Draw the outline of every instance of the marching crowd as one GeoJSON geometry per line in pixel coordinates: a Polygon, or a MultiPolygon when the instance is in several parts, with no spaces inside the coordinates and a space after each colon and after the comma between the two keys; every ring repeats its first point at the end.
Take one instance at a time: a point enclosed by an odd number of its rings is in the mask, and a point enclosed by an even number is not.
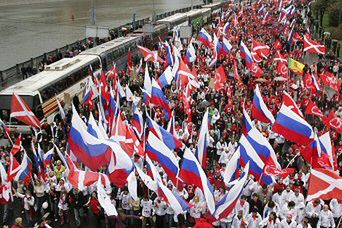
{"type": "MultiPolygon", "coordinates": [[[[244,2],[224,10],[216,15],[213,22],[205,27],[209,34],[216,34],[220,42],[225,35],[232,46],[228,53],[217,53],[215,67],[208,67],[215,55],[212,46],[203,44],[198,41],[192,41],[197,58],[191,62],[187,59],[187,44],[178,44],[181,57],[189,66],[196,78],[199,88],[189,90],[175,81],[162,89],[174,114],[174,128],[173,135],[184,143],[192,152],[196,151],[203,116],[208,107],[209,113],[209,133],[205,174],[213,187],[215,202],[222,200],[230,188],[224,180],[223,175],[239,144],[240,137],[243,133],[244,118],[243,109],[251,110],[254,90],[257,84],[270,112],[276,116],[282,104],[283,90],[287,91],[303,112],[312,100],[327,118],[333,111],[338,118],[342,117],[341,85],[334,91],[317,78],[320,90],[308,87],[305,75],[311,73],[317,75],[328,74],[340,81],[341,73],[340,59],[332,57],[327,59],[322,55],[303,53],[304,45],[301,39],[312,26],[311,10],[307,1],[262,1],[244,2]],[[270,55],[257,61],[259,69],[250,68],[239,47],[242,40],[251,51],[253,39],[268,45],[270,49],[270,55]],[[290,70],[282,71],[278,68],[279,63],[275,61],[278,52],[285,59],[292,58],[306,63],[301,75],[290,70]],[[286,15],[285,22],[280,22],[281,10],[288,8],[292,3],[295,9],[290,16],[286,15]],[[221,65],[229,79],[218,85],[217,70],[221,65]],[[223,28],[227,22],[232,24],[226,32],[223,28]],[[296,32],[298,37],[289,39],[291,32],[296,32]],[[286,80],[275,80],[282,77],[286,80]]],[[[68,169],[55,151],[51,163],[44,168],[42,176],[34,164],[30,181],[19,180],[9,184],[3,180],[0,195],[3,227],[33,227],[35,223],[42,227],[59,226],[72,223],[77,227],[88,227],[91,213],[95,219],[97,227],[235,227],[294,227],[340,227],[342,210],[342,189],[339,185],[340,197],[327,200],[316,198],[307,200],[310,173],[313,165],[301,153],[307,145],[301,145],[288,141],[286,137],[272,131],[272,126],[255,119],[253,124],[269,141],[275,152],[277,160],[285,172],[273,173],[275,182],[269,185],[260,182],[260,178],[250,174],[241,194],[230,214],[217,220],[208,210],[204,194],[200,187],[185,183],[180,187],[174,185],[158,162],[154,162],[167,188],[187,202],[189,209],[181,214],[175,214],[173,207],[162,195],[147,188],[137,173],[137,198],[133,198],[127,185],[119,188],[113,184],[106,191],[112,203],[117,208],[118,216],[107,216],[99,202],[97,194],[96,183],[81,190],[71,184],[68,177],[68,169]]],[[[72,110],[66,110],[65,118],[57,118],[53,124],[42,123],[41,132],[21,136],[21,145],[14,157],[21,162],[23,148],[30,153],[32,142],[46,152],[56,145],[63,155],[68,153],[68,138],[71,126],[72,110]]],[[[162,107],[147,105],[143,102],[144,68],[133,79],[131,70],[127,69],[116,72],[123,89],[128,85],[135,98],[141,98],[137,105],[144,114],[149,113],[160,126],[167,128],[168,123],[162,107]]],[[[305,118],[317,134],[321,135],[329,130],[333,152],[333,170],[342,175],[342,146],[341,129],[329,128],[319,117],[305,113],[305,118]]],[[[91,112],[97,121],[101,111],[96,104],[91,108],[75,97],[72,104],[86,123],[91,112]]],[[[122,118],[129,123],[132,119],[133,101],[126,98],[120,98],[120,107],[122,118]]],[[[156,79],[166,70],[166,63],[149,62],[145,65],[150,76],[156,79]]],[[[0,146],[2,163],[7,172],[10,168],[11,162],[10,154],[16,148],[0,146]]],[[[143,154],[137,153],[132,156],[133,162],[147,172],[143,154]]],[[[162,59],[167,59],[167,52],[162,44],[154,46],[162,59]]],[[[185,150],[177,149],[172,152],[180,163],[185,150]]],[[[106,167],[102,167],[99,172],[106,173],[106,167]]],[[[17,135],[12,135],[12,140],[16,141],[17,135]]],[[[143,145],[145,133],[140,140],[143,145]]],[[[107,83],[114,83],[112,77],[107,83]]]]}

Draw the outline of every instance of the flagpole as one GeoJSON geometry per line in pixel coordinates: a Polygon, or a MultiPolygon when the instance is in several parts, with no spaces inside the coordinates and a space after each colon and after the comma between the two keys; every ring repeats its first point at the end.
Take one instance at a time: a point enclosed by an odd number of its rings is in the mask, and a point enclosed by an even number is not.
{"type": "MultiPolygon", "coordinates": [[[[291,164],[292,164],[296,157],[297,157],[301,154],[300,153],[299,151],[290,161],[286,167],[285,169],[289,167],[290,165],[291,164]]],[[[311,161],[311,163],[312,163],[312,162],[311,161]]]]}

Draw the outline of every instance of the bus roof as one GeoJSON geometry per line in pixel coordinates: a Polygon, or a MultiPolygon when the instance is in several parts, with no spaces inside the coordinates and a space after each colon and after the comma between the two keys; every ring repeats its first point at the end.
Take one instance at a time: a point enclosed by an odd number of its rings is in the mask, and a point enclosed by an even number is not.
{"type": "Polygon", "coordinates": [[[188,17],[196,16],[202,14],[202,9],[194,9],[192,10],[191,10],[185,13],[188,17]]]}
{"type": "Polygon", "coordinates": [[[201,6],[203,7],[201,8],[209,8],[213,10],[217,9],[222,7],[222,2],[218,2],[220,3],[213,3],[201,6]]]}
{"type": "Polygon", "coordinates": [[[88,65],[99,58],[91,55],[78,55],[72,58],[65,58],[47,66],[45,70],[24,80],[17,83],[1,91],[0,90],[0,95],[11,95],[15,93],[19,95],[26,95],[33,96],[37,94],[37,91],[48,86],[52,84],[56,81],[59,80],[65,76],[69,75],[75,72],[81,68],[88,65]]]}
{"type": "Polygon", "coordinates": [[[160,23],[172,23],[176,22],[180,20],[183,20],[187,18],[186,14],[181,13],[177,13],[175,14],[170,16],[163,19],[158,20],[157,22],[160,23]]]}
{"type": "Polygon", "coordinates": [[[137,39],[137,37],[120,37],[102,44],[94,47],[90,49],[84,51],[79,55],[101,55],[101,54],[120,46],[121,45],[127,42],[137,39]]]}

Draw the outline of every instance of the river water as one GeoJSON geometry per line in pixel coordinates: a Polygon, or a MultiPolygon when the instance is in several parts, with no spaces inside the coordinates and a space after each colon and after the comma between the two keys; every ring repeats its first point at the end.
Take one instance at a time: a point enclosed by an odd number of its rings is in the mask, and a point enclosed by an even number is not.
{"type": "MultiPolygon", "coordinates": [[[[47,52],[84,38],[85,36],[85,26],[90,24],[90,10],[92,1],[96,9],[96,24],[113,28],[131,21],[135,12],[137,19],[144,18],[152,15],[154,2],[155,10],[157,14],[185,7],[191,6],[191,0],[4,0],[0,0],[0,71],[13,66],[18,63],[28,60],[32,57],[35,57],[47,52]]],[[[194,5],[204,2],[200,0],[193,0],[194,5]]]]}

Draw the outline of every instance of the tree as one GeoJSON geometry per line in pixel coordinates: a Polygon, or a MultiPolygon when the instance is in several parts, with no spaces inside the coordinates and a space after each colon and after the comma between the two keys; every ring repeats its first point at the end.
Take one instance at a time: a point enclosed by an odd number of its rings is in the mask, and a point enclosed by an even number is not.
{"type": "Polygon", "coordinates": [[[319,15],[320,25],[321,26],[323,26],[323,18],[325,13],[329,7],[331,7],[332,4],[335,3],[335,0],[318,0],[314,2],[313,9],[315,13],[316,11],[316,15],[319,15]]]}

